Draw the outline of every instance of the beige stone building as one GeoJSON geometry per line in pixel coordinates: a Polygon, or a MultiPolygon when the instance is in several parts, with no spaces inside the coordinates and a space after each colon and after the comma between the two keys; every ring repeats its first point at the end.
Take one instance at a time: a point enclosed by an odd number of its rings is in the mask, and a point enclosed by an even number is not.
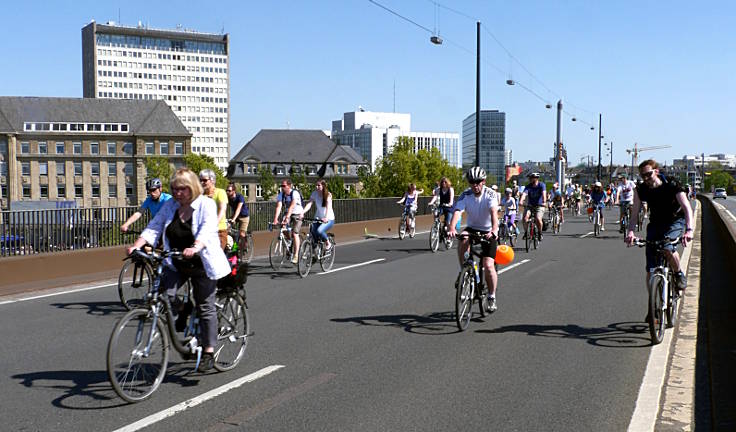
{"type": "Polygon", "coordinates": [[[146,197],[145,183],[146,179],[145,160],[147,156],[165,156],[176,166],[183,166],[183,156],[191,152],[191,134],[164,101],[29,97],[0,97],[0,207],[4,210],[11,209],[15,202],[75,202],[76,207],[111,207],[137,205],[146,197]]]}

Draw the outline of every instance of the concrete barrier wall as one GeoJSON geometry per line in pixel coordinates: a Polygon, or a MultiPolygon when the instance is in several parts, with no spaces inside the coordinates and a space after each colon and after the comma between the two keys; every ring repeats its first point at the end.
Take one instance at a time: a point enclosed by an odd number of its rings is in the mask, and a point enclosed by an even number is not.
{"type": "MultiPolygon", "coordinates": [[[[77,250],[53,253],[8,257],[0,260],[0,296],[29,292],[69,285],[116,278],[122,266],[125,255],[125,247],[109,247],[77,250]]],[[[365,239],[365,232],[382,237],[396,235],[399,218],[388,218],[367,221],[336,224],[331,230],[335,235],[338,244],[365,239]]],[[[256,256],[267,256],[270,243],[276,233],[267,231],[253,232],[256,256]]],[[[417,216],[416,226],[418,231],[428,230],[432,222],[432,215],[417,216]]]]}

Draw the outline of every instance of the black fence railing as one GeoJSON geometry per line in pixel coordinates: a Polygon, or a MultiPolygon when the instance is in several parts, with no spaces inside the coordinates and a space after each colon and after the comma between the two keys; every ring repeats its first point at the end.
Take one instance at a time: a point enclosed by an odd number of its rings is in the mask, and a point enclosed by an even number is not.
{"type": "MultiPolygon", "coordinates": [[[[48,210],[0,211],[0,257],[55,252],[67,250],[124,245],[132,243],[136,234],[125,234],[119,228],[139,207],[116,207],[111,208],[58,209],[48,210]]],[[[342,223],[396,217],[400,216],[403,207],[396,204],[399,198],[372,198],[370,199],[354,199],[334,200],[333,205],[337,223],[342,223]]],[[[276,202],[248,202],[250,213],[250,230],[255,231],[266,230],[275,213],[276,202]]],[[[135,233],[142,231],[148,223],[148,217],[146,213],[129,229],[135,233]]],[[[420,197],[418,205],[418,214],[428,214],[426,206],[431,197],[420,197]]],[[[311,209],[309,216],[314,213],[311,209]]]]}

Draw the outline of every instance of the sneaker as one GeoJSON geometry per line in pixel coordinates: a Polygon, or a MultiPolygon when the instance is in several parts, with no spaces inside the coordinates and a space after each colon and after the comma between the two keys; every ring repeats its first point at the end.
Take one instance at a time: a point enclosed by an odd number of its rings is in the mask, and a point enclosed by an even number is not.
{"type": "Polygon", "coordinates": [[[213,353],[203,352],[201,358],[198,368],[198,372],[206,372],[212,370],[214,367],[214,360],[213,353]]]}
{"type": "Polygon", "coordinates": [[[678,291],[680,291],[684,290],[687,286],[687,279],[685,275],[682,271],[680,271],[675,274],[676,287],[678,291]]]}
{"type": "Polygon", "coordinates": [[[498,307],[497,306],[497,302],[495,297],[489,296],[488,299],[488,309],[487,307],[488,312],[492,313],[496,311],[497,311],[498,307]]]}
{"type": "Polygon", "coordinates": [[[299,264],[298,263],[298,256],[293,256],[291,260],[291,263],[295,265],[299,264]]]}
{"type": "Polygon", "coordinates": [[[605,231],[605,226],[603,225],[601,225],[601,231],[605,231]]]}
{"type": "Polygon", "coordinates": [[[325,251],[329,251],[331,250],[333,246],[332,243],[328,240],[326,241],[325,242],[325,251]]]}

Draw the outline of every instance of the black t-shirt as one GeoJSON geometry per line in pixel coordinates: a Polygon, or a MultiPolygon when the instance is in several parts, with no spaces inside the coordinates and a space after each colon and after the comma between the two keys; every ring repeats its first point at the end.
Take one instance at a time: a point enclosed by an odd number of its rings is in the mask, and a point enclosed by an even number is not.
{"type": "MultiPolygon", "coordinates": [[[[192,246],[195,240],[192,230],[192,217],[186,221],[181,221],[178,210],[177,209],[172,222],[166,227],[166,235],[169,241],[169,247],[173,250],[177,250],[181,251],[192,246]]],[[[173,262],[178,271],[184,272],[188,276],[193,276],[198,275],[204,271],[203,264],[199,255],[196,255],[190,259],[174,259],[173,262]]]]}
{"type": "Polygon", "coordinates": [[[650,222],[655,223],[671,223],[677,219],[684,217],[684,213],[680,205],[677,201],[676,196],[679,192],[688,193],[677,180],[671,177],[659,176],[663,183],[658,188],[650,188],[644,183],[637,185],[636,190],[641,201],[647,201],[650,212],[650,222]]]}

